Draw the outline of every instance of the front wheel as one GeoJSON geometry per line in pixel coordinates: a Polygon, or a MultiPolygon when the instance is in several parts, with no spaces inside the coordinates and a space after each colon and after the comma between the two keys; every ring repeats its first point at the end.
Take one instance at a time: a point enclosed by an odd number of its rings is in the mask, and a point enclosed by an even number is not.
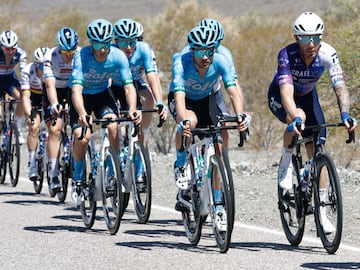
{"type": "Polygon", "coordinates": [[[211,214],[213,223],[213,230],[215,237],[217,245],[219,248],[221,253],[227,252],[230,246],[232,230],[233,215],[233,202],[232,191],[230,190],[228,176],[225,170],[223,163],[218,155],[214,155],[210,157],[210,173],[211,181],[209,189],[210,199],[211,214]],[[218,201],[219,198],[216,198],[216,192],[219,190],[221,194],[221,201],[218,201]],[[222,212],[218,212],[218,208],[222,208],[222,212]]]}
{"type": "Polygon", "coordinates": [[[14,188],[18,183],[20,170],[20,149],[19,136],[19,132],[15,124],[11,126],[11,132],[9,138],[9,142],[10,142],[8,146],[9,147],[8,158],[9,172],[11,184],[14,188]]]}
{"type": "Polygon", "coordinates": [[[34,190],[36,194],[40,194],[41,190],[42,190],[44,175],[45,166],[44,163],[44,157],[42,156],[40,156],[36,158],[36,165],[39,177],[38,178],[33,180],[33,184],[34,190]]]}
{"type": "Polygon", "coordinates": [[[316,160],[316,179],[321,179],[316,181],[314,189],[315,212],[314,212],[317,231],[324,247],[328,253],[332,254],[336,252],[340,244],[342,232],[343,218],[342,198],[339,178],[333,160],[326,154],[321,154],[316,160]]]}
{"type": "Polygon", "coordinates": [[[303,201],[304,197],[299,184],[300,182],[298,178],[298,168],[296,160],[294,156],[293,157],[292,164],[294,172],[292,175],[293,188],[290,190],[283,190],[278,184],[278,207],[280,215],[282,226],[285,233],[286,237],[290,244],[294,246],[298,246],[302,240],[304,234],[305,224],[305,214],[303,205],[303,201]]]}
{"type": "Polygon", "coordinates": [[[66,136],[64,135],[63,134],[62,139],[60,144],[59,155],[59,167],[60,177],[61,189],[57,194],[57,195],[59,202],[64,202],[66,198],[67,194],[68,186],[70,171],[70,160],[71,160],[69,156],[66,156],[67,149],[65,148],[70,147],[70,145],[66,145],[67,141],[68,141],[66,136]]]}
{"type": "Polygon", "coordinates": [[[132,176],[134,205],[137,216],[140,223],[146,223],[149,219],[151,210],[152,188],[151,170],[149,154],[141,142],[137,141],[134,145],[132,176]]]}
{"type": "Polygon", "coordinates": [[[120,163],[117,155],[114,149],[110,146],[105,148],[105,151],[102,175],[103,187],[103,207],[106,224],[109,231],[111,235],[116,234],[119,230],[121,218],[123,213],[124,195],[122,188],[123,180],[120,168],[120,163]]]}

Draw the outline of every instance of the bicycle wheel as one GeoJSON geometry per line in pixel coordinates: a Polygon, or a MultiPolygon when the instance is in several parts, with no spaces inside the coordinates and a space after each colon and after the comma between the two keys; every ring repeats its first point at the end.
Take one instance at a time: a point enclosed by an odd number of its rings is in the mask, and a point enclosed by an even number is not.
{"type": "Polygon", "coordinates": [[[191,183],[190,188],[187,192],[187,196],[192,207],[185,207],[182,211],[182,217],[186,235],[189,241],[192,245],[196,245],[200,242],[203,220],[201,216],[199,211],[200,207],[200,196],[199,191],[196,185],[196,180],[194,167],[191,155],[189,159],[189,165],[191,169],[191,183]]]}
{"type": "Polygon", "coordinates": [[[285,233],[286,237],[290,244],[294,246],[298,246],[302,240],[304,234],[305,224],[305,213],[303,205],[303,194],[301,191],[300,182],[298,176],[299,169],[296,161],[295,156],[292,157],[293,173],[293,190],[283,190],[278,184],[278,207],[280,215],[282,226],[285,233]]]}
{"type": "Polygon", "coordinates": [[[88,229],[92,228],[95,220],[97,203],[94,199],[95,187],[95,179],[93,178],[91,164],[91,152],[89,145],[85,157],[85,163],[84,170],[83,174],[85,179],[85,183],[82,190],[83,199],[80,204],[80,210],[83,222],[86,228],[88,229]]]}
{"type": "Polygon", "coordinates": [[[65,149],[67,141],[67,136],[64,135],[66,134],[62,134],[62,138],[60,143],[59,154],[59,169],[60,175],[61,189],[57,194],[57,195],[59,202],[64,202],[66,198],[68,186],[69,178],[70,171],[69,160],[66,160],[65,155],[65,153],[66,149],[65,149]]]}
{"type": "Polygon", "coordinates": [[[233,206],[233,201],[231,195],[231,191],[229,185],[228,177],[224,167],[223,163],[218,155],[214,155],[210,157],[210,176],[211,182],[209,185],[209,193],[211,197],[210,201],[210,205],[211,209],[210,211],[213,225],[213,230],[215,237],[217,245],[219,248],[221,253],[227,252],[229,248],[231,240],[232,228],[232,224],[233,220],[231,218],[233,206]],[[216,181],[218,181],[221,189],[221,199],[222,197],[221,206],[223,207],[226,217],[221,220],[226,223],[225,228],[221,228],[216,225],[216,219],[217,217],[215,211],[215,200],[213,191],[216,181]]]}
{"type": "Polygon", "coordinates": [[[326,154],[322,154],[316,158],[316,179],[320,179],[326,183],[325,188],[321,191],[325,196],[320,196],[320,182],[317,180],[314,188],[315,216],[315,221],[318,235],[320,238],[324,247],[328,253],[332,254],[336,252],[340,244],[342,232],[343,220],[342,198],[339,178],[333,160],[326,154]],[[334,227],[332,232],[323,226],[329,227],[330,225],[334,227]]]}
{"type": "Polygon", "coordinates": [[[8,158],[9,172],[11,185],[14,187],[18,184],[20,169],[20,151],[19,134],[18,130],[15,124],[11,126],[11,130],[9,138],[9,147],[8,158]]]}
{"type": "Polygon", "coordinates": [[[40,194],[42,189],[44,176],[44,160],[42,156],[38,156],[36,159],[36,165],[39,177],[37,179],[33,180],[33,186],[36,194],[40,194]]]}
{"type": "Polygon", "coordinates": [[[132,161],[133,168],[132,172],[135,172],[132,176],[133,190],[133,195],[135,211],[138,217],[138,221],[141,223],[145,223],[149,220],[151,209],[152,195],[151,168],[150,163],[149,152],[145,148],[141,142],[137,141],[134,145],[134,149],[133,162],[132,161]]]}
{"type": "Polygon", "coordinates": [[[4,184],[6,176],[7,166],[6,168],[7,162],[7,155],[6,151],[8,150],[1,149],[0,152],[0,184],[4,184]]]}
{"type": "Polygon", "coordinates": [[[228,178],[228,182],[232,200],[233,204],[232,205],[231,212],[232,212],[228,219],[230,223],[231,227],[231,231],[232,231],[235,218],[235,191],[234,186],[232,173],[230,165],[230,163],[227,151],[224,145],[222,147],[222,154],[224,165],[228,178]]]}
{"type": "Polygon", "coordinates": [[[119,229],[120,225],[121,217],[123,212],[124,194],[122,188],[122,183],[123,181],[120,169],[120,163],[118,157],[113,148],[109,146],[105,148],[105,152],[104,159],[102,180],[103,182],[103,207],[106,225],[111,235],[116,234],[119,229]]]}

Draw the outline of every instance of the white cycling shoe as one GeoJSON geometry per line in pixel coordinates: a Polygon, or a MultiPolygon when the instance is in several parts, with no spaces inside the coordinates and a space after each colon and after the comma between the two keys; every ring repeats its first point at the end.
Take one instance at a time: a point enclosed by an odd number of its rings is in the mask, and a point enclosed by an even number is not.
{"type": "Polygon", "coordinates": [[[217,205],[215,209],[215,226],[217,227],[218,231],[222,231],[223,232],[227,230],[227,218],[226,213],[223,207],[223,206],[219,205],[221,206],[217,205]]]}
{"type": "Polygon", "coordinates": [[[181,190],[188,190],[189,188],[190,179],[191,175],[190,166],[186,165],[185,166],[175,167],[174,166],[175,183],[177,187],[181,190]]]}
{"type": "Polygon", "coordinates": [[[278,182],[280,187],[285,190],[291,190],[293,186],[292,176],[293,172],[292,162],[287,167],[285,166],[281,166],[281,164],[280,164],[278,172],[278,182]]]}
{"type": "Polygon", "coordinates": [[[320,208],[320,218],[324,233],[326,234],[330,234],[336,231],[336,229],[329,219],[326,213],[326,208],[322,206],[320,208]]]}

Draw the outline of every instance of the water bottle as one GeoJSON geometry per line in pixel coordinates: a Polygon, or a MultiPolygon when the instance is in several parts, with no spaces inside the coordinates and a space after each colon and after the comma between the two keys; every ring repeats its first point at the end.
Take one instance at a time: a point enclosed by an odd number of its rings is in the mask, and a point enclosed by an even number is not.
{"type": "Polygon", "coordinates": [[[93,177],[95,177],[97,174],[98,168],[98,164],[100,153],[98,152],[96,152],[94,156],[93,156],[91,160],[92,170],[93,177]]]}
{"type": "Polygon", "coordinates": [[[309,178],[311,166],[312,160],[308,160],[305,162],[305,166],[300,171],[300,180],[301,188],[303,192],[306,192],[308,185],[309,178]]]}

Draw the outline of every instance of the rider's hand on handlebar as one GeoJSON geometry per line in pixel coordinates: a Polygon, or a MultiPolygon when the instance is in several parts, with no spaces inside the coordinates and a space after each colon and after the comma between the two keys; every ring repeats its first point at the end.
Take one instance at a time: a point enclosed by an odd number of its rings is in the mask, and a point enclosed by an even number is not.
{"type": "Polygon", "coordinates": [[[129,110],[129,115],[128,115],[130,119],[134,122],[135,125],[140,125],[142,120],[142,114],[141,110],[129,110]]]}
{"type": "Polygon", "coordinates": [[[289,133],[293,133],[294,132],[299,135],[300,135],[301,131],[304,130],[305,126],[301,118],[299,117],[295,117],[292,121],[288,126],[287,130],[289,133]],[[300,125],[300,131],[298,128],[300,125]]]}
{"type": "Polygon", "coordinates": [[[160,116],[163,121],[167,121],[166,120],[168,116],[168,110],[167,106],[162,103],[161,101],[157,101],[155,106],[158,110],[158,112],[160,116]]]}
{"type": "Polygon", "coordinates": [[[78,119],[78,122],[81,127],[88,127],[92,125],[92,117],[88,115],[84,114],[85,115],[80,115],[78,119]]]}
{"type": "Polygon", "coordinates": [[[251,114],[247,112],[243,112],[242,114],[237,114],[238,120],[238,129],[241,133],[242,132],[248,129],[250,125],[251,121],[251,114]]]}
{"type": "Polygon", "coordinates": [[[184,120],[179,122],[177,126],[178,126],[178,134],[179,132],[182,136],[191,137],[191,121],[188,119],[184,119],[184,120]]]}
{"type": "Polygon", "coordinates": [[[57,115],[59,114],[62,109],[62,105],[58,103],[56,104],[52,104],[48,106],[48,108],[50,112],[50,113],[52,116],[57,115]]]}
{"type": "Polygon", "coordinates": [[[342,112],[341,115],[342,123],[344,123],[346,128],[350,130],[348,131],[352,131],[356,128],[357,124],[357,119],[352,117],[347,113],[346,112],[342,112]]]}

